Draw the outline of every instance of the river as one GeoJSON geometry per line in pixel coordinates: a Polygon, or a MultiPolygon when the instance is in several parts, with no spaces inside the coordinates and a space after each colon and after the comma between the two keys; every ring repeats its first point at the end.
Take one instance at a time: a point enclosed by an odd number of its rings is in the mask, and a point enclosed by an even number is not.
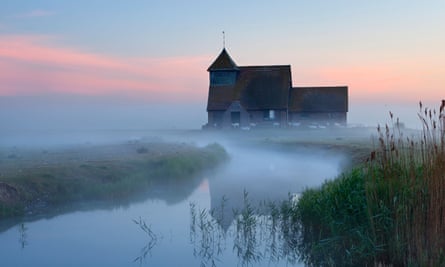
{"type": "Polygon", "coordinates": [[[156,189],[156,195],[148,195],[131,202],[123,203],[85,203],[57,212],[15,221],[0,222],[0,250],[2,266],[206,266],[302,266],[281,243],[272,242],[274,237],[265,232],[270,231],[264,219],[269,215],[260,207],[266,203],[274,202],[297,196],[304,188],[319,185],[326,179],[333,178],[339,174],[342,157],[319,150],[288,148],[277,149],[245,147],[237,145],[226,146],[231,158],[227,163],[198,177],[188,185],[191,190],[183,190],[174,186],[156,189]],[[253,230],[248,241],[245,234],[240,237],[239,218],[234,211],[242,212],[247,204],[251,209],[250,216],[255,219],[249,225],[253,230]],[[216,214],[211,210],[218,210],[224,212],[216,214]]]}

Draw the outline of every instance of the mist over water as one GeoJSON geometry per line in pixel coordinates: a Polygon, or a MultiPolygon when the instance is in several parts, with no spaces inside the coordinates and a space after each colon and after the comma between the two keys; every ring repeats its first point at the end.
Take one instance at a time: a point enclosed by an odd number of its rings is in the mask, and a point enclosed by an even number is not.
{"type": "MultiPolygon", "coordinates": [[[[232,249],[233,239],[229,233],[233,230],[234,216],[232,211],[243,209],[243,197],[246,191],[252,204],[256,207],[262,202],[288,199],[288,193],[297,194],[306,187],[318,186],[326,179],[334,178],[340,171],[339,162],[343,159],[343,155],[335,154],[318,149],[291,148],[259,146],[245,141],[241,134],[224,137],[220,134],[199,134],[177,135],[171,133],[162,137],[166,142],[194,142],[199,145],[217,141],[223,144],[231,158],[228,162],[203,174],[201,184],[190,194],[182,197],[180,202],[168,203],[169,196],[163,196],[163,188],[155,188],[154,191],[159,192],[154,199],[150,198],[141,202],[108,208],[99,208],[92,206],[84,211],[71,212],[44,219],[32,219],[24,222],[24,226],[19,222],[0,234],[0,247],[6,247],[2,263],[28,266],[43,263],[47,266],[60,266],[67,262],[80,266],[96,266],[100,265],[115,266],[197,266],[208,257],[218,259],[216,266],[250,266],[242,264],[243,260],[232,249]],[[199,246],[200,239],[191,245],[190,240],[190,203],[196,204],[199,209],[216,210],[223,204],[225,198],[224,206],[227,212],[220,226],[228,234],[224,243],[225,249],[219,254],[202,256],[193,253],[194,249],[206,249],[199,246]],[[143,259],[142,263],[133,262],[147,244],[147,236],[131,221],[142,217],[155,233],[158,239],[155,245],[143,259]]],[[[253,266],[270,266],[270,260],[262,247],[265,243],[257,243],[255,254],[264,256],[253,266]]],[[[285,259],[277,260],[271,266],[289,266],[285,259]]]]}
{"type": "Polygon", "coordinates": [[[276,203],[297,196],[306,188],[319,186],[326,180],[335,178],[341,172],[340,163],[344,160],[344,156],[340,154],[332,154],[320,149],[306,149],[302,148],[296,149],[278,149],[238,146],[229,144],[225,146],[230,156],[230,162],[220,168],[214,173],[209,175],[209,186],[211,198],[211,209],[215,209],[217,218],[222,220],[222,227],[227,230],[234,220],[233,211],[244,210],[244,198],[248,195],[249,202],[254,208],[258,208],[267,203],[276,203]]]}
{"type": "MultiPolygon", "coordinates": [[[[201,208],[218,210],[225,198],[225,209],[229,211],[242,209],[244,193],[248,192],[252,205],[258,206],[260,202],[285,200],[291,194],[297,194],[307,187],[318,186],[325,180],[334,178],[340,171],[340,164],[344,155],[333,154],[322,150],[259,146],[255,141],[256,131],[234,132],[211,132],[197,130],[206,122],[205,106],[189,104],[162,105],[137,103],[129,104],[117,101],[112,103],[63,99],[47,102],[40,99],[18,97],[0,101],[0,155],[5,162],[33,160],[33,156],[39,158],[46,149],[51,153],[61,147],[70,146],[77,152],[76,157],[84,158],[81,154],[85,146],[91,151],[96,145],[137,143],[146,144],[159,142],[195,144],[200,147],[215,142],[223,145],[231,159],[214,170],[206,172],[203,177],[196,177],[187,186],[187,191],[180,188],[151,188],[156,194],[152,196],[148,193],[147,198],[124,204],[112,203],[105,205],[84,203],[79,211],[74,207],[47,216],[46,220],[31,216],[24,220],[4,222],[0,236],[0,247],[7,247],[2,262],[8,265],[34,266],[39,263],[48,266],[59,266],[69,261],[74,265],[91,266],[105,265],[110,266],[139,266],[138,262],[133,262],[147,242],[147,238],[132,221],[140,217],[147,221],[158,236],[159,241],[144,261],[143,266],[177,266],[181,265],[196,266],[203,260],[193,254],[193,247],[190,243],[190,202],[201,208]],[[162,195],[168,191],[176,195],[162,195]],[[195,184],[198,179],[202,181],[199,186],[195,184]],[[174,203],[169,199],[180,199],[174,203]],[[172,250],[177,252],[172,258],[172,250]],[[182,192],[192,192],[187,195],[182,192]],[[28,150],[21,147],[33,148],[28,150]]],[[[236,266],[240,260],[230,247],[233,240],[227,237],[228,248],[219,257],[222,262],[216,266],[236,266]]],[[[234,218],[226,215],[220,226],[226,231],[232,227],[234,218]]],[[[267,258],[256,266],[270,266],[267,258]]],[[[275,266],[287,266],[284,262],[278,262],[275,266]]]]}
{"type": "MultiPolygon", "coordinates": [[[[267,201],[282,201],[292,195],[297,195],[306,188],[320,186],[325,180],[334,178],[342,171],[341,167],[346,158],[341,153],[311,148],[275,146],[266,143],[269,138],[296,137],[314,141],[334,140],[330,129],[275,131],[200,131],[201,126],[206,123],[207,117],[204,103],[149,103],[142,101],[114,98],[54,96],[26,97],[0,97],[0,156],[6,161],[25,159],[28,151],[20,147],[31,147],[40,152],[34,155],[43,155],[41,151],[66,146],[82,149],[85,145],[94,149],[94,145],[161,142],[195,144],[200,147],[212,143],[219,143],[226,149],[230,157],[229,161],[195,179],[194,183],[201,182],[199,186],[190,182],[190,190],[181,190],[189,193],[174,198],[179,200],[173,203],[168,201],[172,196],[163,195],[165,188],[153,188],[157,193],[155,197],[128,204],[124,208],[118,204],[111,204],[111,208],[102,208],[87,204],[86,211],[71,211],[43,220],[32,218],[25,222],[29,235],[27,248],[22,249],[17,243],[15,247],[7,245],[17,241],[21,222],[8,223],[0,235],[0,247],[8,246],[6,262],[13,264],[19,262],[26,266],[31,266],[45,258],[55,257],[46,261],[47,266],[57,266],[69,259],[74,263],[85,266],[96,266],[104,263],[108,266],[136,266],[132,261],[144,245],[145,240],[132,221],[140,216],[147,219],[165,240],[152,251],[147,262],[156,266],[187,263],[193,266],[199,265],[200,260],[193,256],[189,241],[189,204],[193,201],[199,208],[212,209],[225,209],[225,214],[233,214],[232,210],[242,210],[246,192],[252,205],[256,207],[267,201]],[[180,251],[176,260],[171,257],[171,250],[180,251]],[[64,232],[67,228],[76,230],[76,235],[64,232]],[[71,251],[81,251],[83,255],[80,259],[71,251]],[[79,227],[80,223],[88,228],[79,227]]],[[[371,128],[360,130],[358,134],[365,138],[373,134],[372,127],[389,122],[388,112],[392,111],[406,127],[418,128],[417,105],[376,105],[372,104],[362,105],[352,103],[348,115],[350,126],[363,126],[371,128]]],[[[219,266],[235,266],[240,262],[229,248],[222,257],[223,261],[219,266]]],[[[233,227],[234,216],[226,216],[220,223],[225,232],[233,227]]],[[[357,132],[343,129],[340,140],[346,140],[357,132]]],[[[179,194],[180,188],[174,188],[169,191],[179,194]]],[[[266,260],[257,266],[269,266],[266,260]]],[[[276,266],[287,266],[284,261],[276,266]]]]}

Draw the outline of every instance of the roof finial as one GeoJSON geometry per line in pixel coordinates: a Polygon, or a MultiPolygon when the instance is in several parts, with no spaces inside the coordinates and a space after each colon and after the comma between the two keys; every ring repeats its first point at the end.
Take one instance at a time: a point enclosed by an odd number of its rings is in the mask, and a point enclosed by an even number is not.
{"type": "Polygon", "coordinates": [[[226,32],[222,31],[223,39],[223,47],[225,50],[225,33],[226,32]]]}

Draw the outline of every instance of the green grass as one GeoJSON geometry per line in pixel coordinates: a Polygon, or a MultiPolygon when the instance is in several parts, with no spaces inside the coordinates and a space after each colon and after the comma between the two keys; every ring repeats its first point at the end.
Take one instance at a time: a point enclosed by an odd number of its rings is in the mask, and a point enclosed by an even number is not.
{"type": "Polygon", "coordinates": [[[364,182],[362,169],[355,169],[350,172],[335,180],[326,182],[318,189],[307,189],[302,195],[297,204],[295,211],[298,223],[301,227],[298,243],[298,249],[302,259],[306,264],[318,266],[363,266],[367,263],[372,261],[373,256],[372,252],[377,249],[376,245],[370,239],[370,230],[366,204],[366,199],[364,182]]]}
{"type": "Polygon", "coordinates": [[[0,219],[3,218],[15,216],[19,216],[23,214],[24,206],[23,204],[19,203],[15,203],[9,204],[11,203],[6,204],[4,203],[0,203],[0,219]]]}
{"type": "Polygon", "coordinates": [[[192,147],[162,156],[134,158],[117,161],[52,166],[27,170],[13,176],[3,177],[1,181],[16,189],[20,198],[13,201],[0,201],[0,219],[8,217],[23,215],[26,209],[36,203],[41,202],[48,206],[54,206],[71,202],[87,200],[114,200],[130,198],[136,194],[152,189],[157,186],[185,183],[195,178],[198,172],[214,167],[228,157],[225,150],[216,143],[203,148],[192,147]]]}

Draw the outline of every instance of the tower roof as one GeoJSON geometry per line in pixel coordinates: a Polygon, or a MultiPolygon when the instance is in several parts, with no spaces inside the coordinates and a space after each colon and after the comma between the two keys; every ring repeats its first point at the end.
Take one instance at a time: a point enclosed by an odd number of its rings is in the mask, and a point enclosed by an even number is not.
{"type": "Polygon", "coordinates": [[[223,49],[219,55],[212,64],[211,64],[207,70],[207,71],[218,70],[238,70],[238,66],[236,64],[232,59],[224,47],[223,49]]]}

